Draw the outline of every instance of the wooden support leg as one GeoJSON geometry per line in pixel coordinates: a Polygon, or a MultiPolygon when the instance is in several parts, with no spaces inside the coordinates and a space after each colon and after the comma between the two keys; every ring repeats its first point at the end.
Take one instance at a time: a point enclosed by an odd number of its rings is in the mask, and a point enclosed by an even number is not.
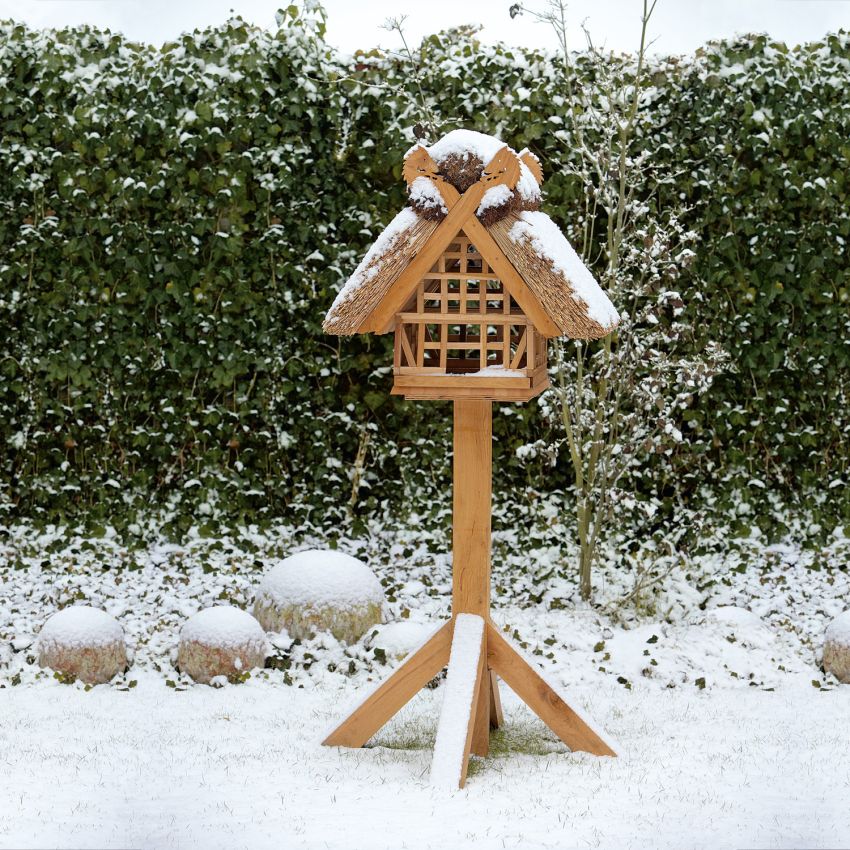
{"type": "Polygon", "coordinates": [[[440,719],[435,743],[431,772],[431,784],[443,788],[462,788],[465,784],[477,710],[477,704],[486,667],[486,643],[485,623],[482,617],[470,614],[459,614],[456,618],[440,719]]]}
{"type": "Polygon", "coordinates": [[[617,755],[610,747],[556,692],[518,651],[510,645],[493,625],[488,622],[486,632],[488,663],[504,680],[572,751],[585,751],[597,755],[617,755]]]}
{"type": "Polygon", "coordinates": [[[486,757],[489,752],[489,743],[491,707],[491,690],[489,670],[485,668],[484,673],[480,680],[471,750],[477,756],[486,757]]]}
{"type": "Polygon", "coordinates": [[[496,729],[502,726],[504,722],[500,696],[499,691],[497,674],[490,668],[488,677],[490,688],[490,714],[489,721],[491,729],[496,729]]]}
{"type": "Polygon", "coordinates": [[[449,620],[419,648],[410,655],[396,671],[370,694],[363,701],[345,720],[328,735],[322,744],[332,746],[361,747],[411,698],[448,664],[453,631],[453,621],[449,620]]]}

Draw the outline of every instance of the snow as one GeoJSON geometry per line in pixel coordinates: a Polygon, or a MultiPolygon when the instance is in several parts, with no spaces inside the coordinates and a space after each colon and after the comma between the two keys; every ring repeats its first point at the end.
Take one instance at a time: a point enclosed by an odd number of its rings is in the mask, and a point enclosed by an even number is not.
{"type": "Polygon", "coordinates": [[[606,329],[617,322],[619,318],[616,310],[591,273],[576,253],[558,227],[547,214],[537,211],[522,211],[508,234],[513,241],[528,240],[536,252],[550,261],[555,269],[563,275],[571,285],[573,292],[573,298],[584,303],[587,307],[587,315],[606,329]]]}
{"type": "Polygon", "coordinates": [[[199,611],[186,621],[181,630],[181,640],[197,642],[206,646],[237,648],[258,641],[266,642],[266,634],[255,618],[243,610],[229,605],[220,605],[199,611]]]}
{"type": "Polygon", "coordinates": [[[523,370],[517,370],[508,368],[500,364],[485,367],[474,372],[464,373],[457,373],[460,377],[515,378],[522,378],[527,377],[523,370]]]}
{"type": "Polygon", "coordinates": [[[505,145],[502,141],[495,137],[475,131],[459,129],[448,133],[428,148],[428,152],[434,161],[440,164],[451,156],[466,158],[471,156],[480,159],[486,166],[505,145]]]}
{"type": "Polygon", "coordinates": [[[506,724],[487,760],[477,761],[464,790],[448,796],[426,784],[441,691],[424,691],[380,732],[369,749],[351,750],[321,747],[316,743],[352,684],[299,689],[255,681],[218,690],[200,686],[179,693],[147,673],[131,691],[119,692],[103,685],[88,692],[52,681],[0,691],[2,767],[0,782],[0,847],[154,847],[160,850],[274,850],[448,848],[562,850],[566,847],[635,848],[712,850],[737,847],[839,847],[850,832],[847,790],[850,737],[846,733],[850,687],[824,693],[808,686],[770,694],[753,688],[723,692],[661,690],[647,684],[628,691],[613,683],[583,686],[577,695],[584,712],[627,744],[615,759],[568,752],[506,687],[502,689],[506,724]]]}
{"type": "Polygon", "coordinates": [[[438,209],[443,214],[448,212],[441,194],[435,183],[431,179],[424,177],[417,177],[410,186],[409,193],[409,198],[421,207],[438,209]]]}
{"type": "Polygon", "coordinates": [[[470,614],[458,614],[455,620],[447,677],[434,748],[430,779],[432,786],[452,790],[457,789],[460,781],[472,708],[485,624],[482,617],[470,614]]]}
{"type": "Polygon", "coordinates": [[[383,604],[384,593],[380,582],[372,571],[361,561],[340,551],[312,549],[295,554],[285,559],[271,570],[263,579],[257,595],[267,598],[277,606],[304,606],[329,607],[340,609],[359,607],[365,604],[383,604]]]}
{"type": "Polygon", "coordinates": [[[847,610],[834,619],[828,626],[825,633],[825,638],[832,643],[838,644],[843,646],[850,647],[850,610],[847,610]]]}
{"type": "Polygon", "coordinates": [[[401,660],[421,646],[432,636],[435,630],[432,622],[421,622],[405,619],[379,626],[370,631],[367,641],[369,647],[381,649],[387,657],[401,660]]]}
{"type": "Polygon", "coordinates": [[[348,280],[337,295],[327,315],[331,315],[354,296],[357,291],[374,277],[380,265],[376,261],[394,247],[397,240],[419,220],[418,214],[411,207],[405,207],[394,218],[378,237],[348,280]]]}
{"type": "Polygon", "coordinates": [[[522,198],[527,202],[539,202],[541,198],[540,187],[531,171],[524,162],[520,162],[520,176],[516,188],[522,198]]]}
{"type": "MultiPolygon", "coordinates": [[[[466,788],[450,796],[427,785],[444,684],[421,691],[362,751],[320,747],[323,731],[346,716],[344,705],[371,691],[401,662],[376,657],[371,637],[347,646],[324,634],[305,641],[278,640],[267,669],[252,671],[246,683],[216,689],[192,683],[174,669],[171,655],[181,626],[194,612],[225,599],[242,608],[251,602],[266,564],[294,548],[324,545],[327,532],[284,525],[209,539],[192,530],[180,543],[159,541],[129,549],[113,535],[88,539],[63,526],[6,528],[0,555],[0,618],[0,846],[211,848],[369,848],[522,847],[678,848],[836,846],[849,834],[848,789],[850,689],[818,669],[826,626],[846,611],[850,590],[850,540],[837,530],[826,544],[805,546],[793,536],[773,546],[755,529],[682,559],[657,552],[652,561],[664,579],[643,589],[635,606],[619,604],[638,579],[615,544],[603,543],[594,607],[580,603],[572,564],[577,556],[565,510],[548,496],[532,505],[547,542],[521,532],[522,500],[495,517],[493,620],[583,716],[618,745],[616,759],[569,752],[505,686],[501,690],[507,724],[493,736],[488,759],[472,759],[466,788]],[[114,613],[137,650],[129,672],[93,689],[61,684],[39,668],[29,640],[51,610],[78,598],[114,613]]],[[[427,520],[398,525],[385,518],[357,537],[335,530],[340,547],[372,565],[387,589],[389,617],[425,634],[450,611],[450,548],[427,520]]]]}
{"type": "Polygon", "coordinates": [[[499,184],[486,190],[476,211],[476,215],[481,216],[490,208],[502,206],[510,201],[513,195],[513,191],[505,184],[499,184]]]}
{"type": "Polygon", "coordinates": [[[82,605],[74,605],[62,609],[50,617],[40,631],[39,640],[41,645],[53,644],[65,647],[81,647],[104,646],[123,641],[123,630],[117,620],[102,610],[82,605]]]}

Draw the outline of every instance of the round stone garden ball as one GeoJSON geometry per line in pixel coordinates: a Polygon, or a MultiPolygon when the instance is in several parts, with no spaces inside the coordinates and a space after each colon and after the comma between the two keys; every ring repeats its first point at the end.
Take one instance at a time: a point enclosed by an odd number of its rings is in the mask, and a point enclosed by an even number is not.
{"type": "Polygon", "coordinates": [[[185,673],[198,683],[209,684],[214,677],[225,677],[231,681],[238,681],[246,672],[258,667],[263,667],[268,651],[268,643],[265,633],[257,620],[248,613],[232,606],[214,606],[200,611],[187,620],[181,630],[178,651],[177,665],[181,672],[185,673]]]}
{"type": "Polygon", "coordinates": [[[825,671],[832,673],[841,683],[850,684],[850,609],[837,616],[827,628],[825,633],[823,655],[823,664],[825,671]]]}
{"type": "Polygon", "coordinates": [[[42,627],[38,641],[38,660],[41,667],[51,668],[69,678],[76,678],[88,684],[98,684],[107,682],[127,667],[127,653],[123,630],[116,619],[104,611],[92,607],[75,605],[63,609],[52,615],[42,627]]]}
{"type": "Polygon", "coordinates": [[[331,632],[336,639],[351,644],[355,643],[373,626],[381,622],[385,601],[383,589],[375,574],[360,560],[336,550],[308,550],[288,557],[266,574],[259,587],[254,606],[254,614],[267,631],[278,632],[286,630],[292,638],[308,639],[323,631],[331,632]]]}

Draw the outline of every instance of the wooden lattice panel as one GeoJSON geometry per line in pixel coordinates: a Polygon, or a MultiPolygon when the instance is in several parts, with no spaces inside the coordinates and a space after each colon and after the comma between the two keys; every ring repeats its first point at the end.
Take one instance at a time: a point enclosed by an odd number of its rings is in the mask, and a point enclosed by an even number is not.
{"type": "Polygon", "coordinates": [[[469,374],[490,367],[501,367],[514,371],[531,371],[546,361],[545,341],[535,330],[494,271],[462,232],[450,245],[418,285],[415,294],[397,317],[395,366],[397,374],[469,374]]]}
{"type": "Polygon", "coordinates": [[[488,262],[461,232],[430,268],[401,312],[396,315],[394,368],[395,380],[393,391],[409,398],[486,398],[506,400],[527,400],[548,387],[546,340],[536,329],[488,262]]]}

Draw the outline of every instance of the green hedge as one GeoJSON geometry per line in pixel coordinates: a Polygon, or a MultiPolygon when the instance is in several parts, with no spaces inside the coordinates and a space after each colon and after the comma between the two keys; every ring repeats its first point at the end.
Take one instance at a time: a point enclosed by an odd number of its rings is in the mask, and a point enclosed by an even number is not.
{"type": "MultiPolygon", "coordinates": [[[[41,32],[11,23],[0,24],[0,363],[0,426],[4,448],[0,497],[7,516],[123,525],[154,505],[181,528],[210,517],[252,520],[298,512],[322,523],[404,509],[444,511],[450,409],[447,404],[407,403],[389,397],[391,346],[387,338],[340,340],[321,334],[322,313],[375,234],[404,202],[399,164],[421,114],[405,88],[409,69],[372,52],[344,62],[323,44],[321,18],[289,12],[272,33],[235,20],[155,50],[88,27],[41,32]],[[352,510],[351,467],[368,431],[367,463],[352,510]]],[[[688,441],[670,462],[689,499],[706,484],[776,491],[789,501],[801,493],[828,493],[831,516],[847,510],[850,265],[847,261],[850,106],[843,94],[850,43],[843,34],[793,52],[758,37],[708,47],[690,59],[657,64],[646,104],[653,121],[645,140],[671,176],[657,187],[656,203],[689,205],[689,224],[701,237],[689,301],[696,325],[731,351],[734,366],[686,417],[688,441]]],[[[479,45],[472,34],[453,32],[425,40],[426,90],[450,125],[476,127],[537,151],[545,164],[549,210],[567,226],[583,189],[559,170],[568,147],[552,59],[540,52],[479,45]]],[[[567,471],[517,459],[515,448],[545,435],[534,405],[507,407],[497,418],[502,489],[568,488],[567,471]]]]}

